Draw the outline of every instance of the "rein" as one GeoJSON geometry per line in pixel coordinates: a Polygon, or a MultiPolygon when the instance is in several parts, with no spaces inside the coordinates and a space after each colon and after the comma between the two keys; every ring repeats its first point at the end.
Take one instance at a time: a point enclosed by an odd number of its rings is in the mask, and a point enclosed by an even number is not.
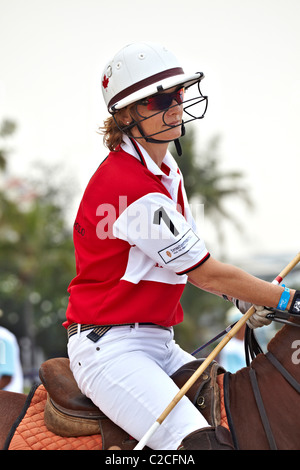
{"type": "Polygon", "coordinates": [[[272,353],[269,352],[265,355],[267,358],[272,364],[281,374],[295,390],[299,393],[300,393],[300,385],[296,380],[282,365],[272,353]]]}
{"type": "Polygon", "coordinates": [[[294,323],[287,320],[288,317],[291,316],[300,318],[298,314],[291,314],[287,312],[274,309],[273,308],[273,313],[268,314],[267,317],[267,318],[271,320],[282,324],[289,325],[295,327],[300,327],[300,324],[294,323]]]}
{"type": "MultiPolygon", "coordinates": [[[[250,380],[255,399],[261,419],[265,432],[269,445],[271,450],[278,450],[276,443],[267,415],[261,395],[257,379],[255,370],[251,367],[249,372],[250,380]]],[[[296,380],[283,366],[272,353],[269,352],[264,355],[278,371],[297,392],[300,393],[300,384],[296,380]]]]}
{"type": "MultiPolygon", "coordinates": [[[[265,432],[269,445],[271,450],[277,450],[277,447],[267,415],[261,395],[255,371],[250,365],[249,375],[252,388],[257,406],[265,432]]],[[[255,336],[254,331],[247,326],[245,333],[245,351],[247,366],[250,364],[250,355],[253,361],[256,355],[263,352],[255,336]]],[[[265,356],[277,370],[298,393],[300,393],[300,385],[296,380],[277,359],[271,352],[267,352],[265,356]]],[[[286,320],[287,316],[283,315],[284,311],[279,313],[280,316],[276,316],[276,312],[268,315],[269,319],[295,327],[300,327],[300,325],[286,320]]]]}
{"type": "MultiPolygon", "coordinates": [[[[246,325],[244,340],[246,365],[249,367],[251,362],[258,354],[263,353],[263,351],[260,346],[255,336],[254,330],[250,328],[246,325]]],[[[300,328],[300,324],[289,321],[286,319],[290,316],[297,318],[300,316],[295,314],[294,315],[287,312],[276,310],[278,309],[272,309],[272,313],[271,311],[266,317],[271,320],[282,324],[300,328]]]]}
{"type": "MultiPolygon", "coordinates": [[[[272,431],[263,402],[258,383],[255,370],[251,366],[251,361],[254,360],[257,355],[263,353],[263,351],[258,342],[255,335],[254,330],[246,326],[244,341],[246,365],[250,368],[249,372],[250,380],[255,399],[268,442],[271,450],[277,450],[277,446],[272,431]]],[[[271,352],[267,352],[265,356],[278,371],[297,392],[300,393],[300,385],[295,379],[282,365],[271,352]]],[[[279,323],[296,327],[300,327],[300,325],[287,320],[290,315],[291,314],[273,309],[272,313],[268,314],[267,317],[271,320],[279,323]]],[[[196,355],[196,354],[232,329],[235,324],[232,324],[208,342],[193,352],[192,355],[196,355]]],[[[228,419],[231,417],[229,406],[229,396],[225,401],[226,408],[226,412],[228,419]]],[[[235,432],[232,420],[230,418],[230,430],[234,438],[235,432]]],[[[226,396],[226,390],[228,390],[228,382],[225,387],[225,378],[224,380],[224,391],[226,396]]],[[[238,450],[238,444],[235,437],[235,446],[238,450]]],[[[294,316],[299,318],[299,314],[294,316]]],[[[225,376],[230,375],[228,372],[225,376]]]]}

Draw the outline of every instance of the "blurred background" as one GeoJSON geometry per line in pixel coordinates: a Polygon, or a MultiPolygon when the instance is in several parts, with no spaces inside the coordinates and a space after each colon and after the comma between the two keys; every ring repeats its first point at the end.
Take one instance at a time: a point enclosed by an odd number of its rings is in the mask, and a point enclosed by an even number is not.
{"type": "MultiPolygon", "coordinates": [[[[97,131],[107,116],[101,93],[101,73],[107,61],[127,43],[144,40],[163,43],[178,56],[187,72],[203,71],[205,75],[201,90],[210,98],[205,119],[192,124],[182,142],[185,155],[177,159],[185,177],[186,187],[192,206],[204,208],[204,218],[200,217],[200,230],[212,255],[217,258],[237,265],[266,280],[271,280],[299,251],[300,220],[298,216],[300,160],[299,140],[300,76],[300,0],[186,0],[183,4],[177,0],[153,1],[147,5],[137,1],[69,0],[0,0],[0,324],[16,336],[19,346],[26,388],[36,379],[40,363],[50,357],[66,355],[66,334],[62,325],[68,300],[67,287],[75,272],[72,227],[80,199],[90,177],[108,153],[97,131]]],[[[226,326],[228,303],[189,286],[184,295],[185,322],[176,328],[177,341],[191,352],[226,326]]],[[[300,286],[299,270],[295,269],[285,283],[295,288],[300,286]]]]}

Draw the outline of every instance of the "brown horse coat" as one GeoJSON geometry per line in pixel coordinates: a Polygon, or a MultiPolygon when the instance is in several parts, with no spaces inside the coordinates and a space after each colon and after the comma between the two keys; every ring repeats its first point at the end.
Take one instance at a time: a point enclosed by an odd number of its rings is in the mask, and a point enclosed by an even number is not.
{"type": "MultiPolygon", "coordinates": [[[[271,363],[264,354],[260,354],[251,362],[251,367],[255,370],[260,391],[266,412],[278,449],[290,450],[300,449],[300,395],[286,380],[282,375],[271,363]]],[[[264,430],[250,382],[249,369],[247,366],[229,377],[229,399],[231,416],[238,443],[240,449],[269,449],[270,447],[264,430]]],[[[295,379],[300,383],[300,366],[293,361],[294,342],[299,340],[299,328],[288,326],[284,326],[277,334],[268,345],[268,349],[295,379]]]]}

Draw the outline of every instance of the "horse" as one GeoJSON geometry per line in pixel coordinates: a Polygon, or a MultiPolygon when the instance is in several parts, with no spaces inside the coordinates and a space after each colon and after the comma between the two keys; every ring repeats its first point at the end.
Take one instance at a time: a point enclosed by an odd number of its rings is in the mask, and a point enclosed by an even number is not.
{"type": "Polygon", "coordinates": [[[228,376],[227,397],[227,407],[226,412],[236,449],[247,450],[300,450],[300,341],[299,337],[300,317],[294,317],[290,321],[278,320],[286,325],[278,331],[268,344],[266,354],[261,353],[257,355],[250,365],[228,376]]]}
{"type": "MultiPolygon", "coordinates": [[[[300,341],[299,337],[300,317],[290,318],[276,334],[267,345],[267,352],[256,355],[247,367],[241,369],[235,373],[224,372],[222,376],[224,385],[223,390],[227,422],[233,438],[235,449],[240,450],[300,450],[300,341]]],[[[20,416],[27,398],[26,395],[0,391],[0,448],[2,449],[12,426],[20,416]]],[[[189,369],[190,376],[194,371],[189,369]]],[[[184,377],[185,382],[189,377],[184,377]]]]}

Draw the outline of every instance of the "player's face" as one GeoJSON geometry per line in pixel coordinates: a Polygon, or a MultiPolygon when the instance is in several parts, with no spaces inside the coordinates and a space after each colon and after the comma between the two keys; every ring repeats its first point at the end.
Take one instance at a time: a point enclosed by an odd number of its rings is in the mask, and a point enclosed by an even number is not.
{"type": "MultiPolygon", "coordinates": [[[[182,104],[184,97],[184,89],[182,88],[174,87],[166,92],[157,94],[143,100],[137,104],[136,109],[143,131],[146,136],[151,136],[155,139],[160,140],[173,140],[181,136],[181,129],[183,110],[182,104]]],[[[138,132],[137,128],[133,128],[133,134],[138,132]]]]}

